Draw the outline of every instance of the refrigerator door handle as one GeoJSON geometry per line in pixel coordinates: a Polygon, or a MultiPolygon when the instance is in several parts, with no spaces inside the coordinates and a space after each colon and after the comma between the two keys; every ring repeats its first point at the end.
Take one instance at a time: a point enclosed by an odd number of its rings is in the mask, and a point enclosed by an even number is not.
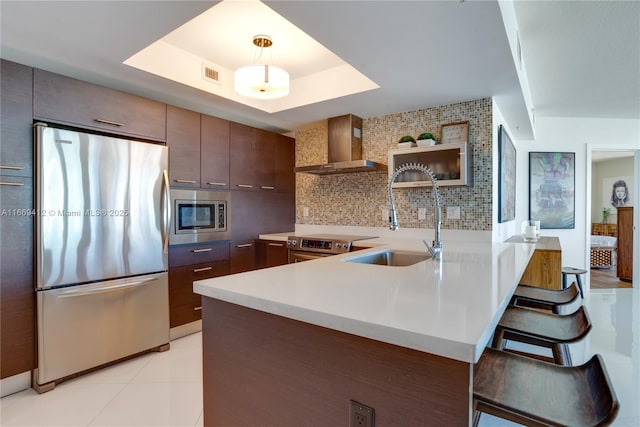
{"type": "Polygon", "coordinates": [[[87,289],[73,290],[63,291],[58,294],[58,298],[63,298],[83,296],[115,291],[138,286],[144,285],[154,281],[157,281],[158,279],[154,277],[142,280],[109,286],[87,289]]]}
{"type": "Polygon", "coordinates": [[[164,225],[163,252],[168,254],[168,248],[170,232],[171,216],[171,210],[170,189],[168,171],[165,169],[163,172],[164,194],[164,204],[163,209],[164,221],[164,225]]]}

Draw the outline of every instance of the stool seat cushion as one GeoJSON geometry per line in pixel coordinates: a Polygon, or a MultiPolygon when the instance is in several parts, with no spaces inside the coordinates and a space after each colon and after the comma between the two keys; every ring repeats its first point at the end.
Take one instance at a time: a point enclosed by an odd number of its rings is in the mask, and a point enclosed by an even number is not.
{"type": "Polygon", "coordinates": [[[477,410],[527,425],[582,426],[593,426],[606,425],[615,419],[618,409],[618,402],[600,356],[595,354],[585,365],[569,367],[561,366],[493,349],[487,348],[474,368],[474,378],[473,393],[477,410]]]}

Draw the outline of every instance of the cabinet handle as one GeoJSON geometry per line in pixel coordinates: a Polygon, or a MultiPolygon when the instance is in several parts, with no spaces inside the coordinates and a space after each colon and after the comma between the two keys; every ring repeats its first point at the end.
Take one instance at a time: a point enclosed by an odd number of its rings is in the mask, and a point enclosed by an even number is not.
{"type": "Polygon", "coordinates": [[[197,306],[199,307],[196,307],[192,310],[195,311],[200,311],[202,310],[202,306],[197,306]]]}
{"type": "Polygon", "coordinates": [[[8,182],[0,182],[0,185],[9,186],[24,186],[24,183],[8,182]]]}
{"type": "Polygon", "coordinates": [[[282,243],[268,243],[268,246],[282,247],[285,245],[282,243]]]}
{"type": "Polygon", "coordinates": [[[213,267],[209,266],[210,267],[206,267],[193,269],[193,272],[196,273],[206,271],[213,270],[213,267]]]}
{"type": "Polygon", "coordinates": [[[174,182],[179,183],[196,184],[196,181],[194,180],[189,180],[175,179],[174,182]]]}
{"type": "Polygon", "coordinates": [[[243,248],[252,247],[253,245],[252,243],[248,243],[246,244],[242,244],[236,245],[236,248],[243,248]]]}
{"type": "Polygon", "coordinates": [[[253,188],[253,185],[243,184],[238,184],[235,186],[242,188],[253,188]]]}
{"type": "Polygon", "coordinates": [[[206,182],[207,185],[218,186],[225,186],[228,184],[221,182],[206,182]]]}
{"type": "Polygon", "coordinates": [[[0,165],[0,169],[17,170],[24,170],[24,167],[20,166],[2,165],[0,165]]]}
{"type": "Polygon", "coordinates": [[[212,251],[212,248],[204,248],[200,249],[194,249],[190,252],[195,253],[199,253],[208,252],[212,251]]]}
{"type": "Polygon", "coordinates": [[[94,118],[94,121],[100,123],[120,127],[125,125],[122,123],[117,122],[109,120],[97,118],[94,118]]]}
{"type": "Polygon", "coordinates": [[[267,190],[273,190],[276,188],[272,186],[262,186],[259,188],[267,190]]]}

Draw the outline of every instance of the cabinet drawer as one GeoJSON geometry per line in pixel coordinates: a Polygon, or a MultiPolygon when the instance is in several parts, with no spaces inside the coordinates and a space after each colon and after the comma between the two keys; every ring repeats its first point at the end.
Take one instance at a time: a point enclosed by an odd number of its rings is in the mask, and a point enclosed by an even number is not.
{"type": "Polygon", "coordinates": [[[214,277],[217,277],[229,274],[229,260],[223,261],[216,261],[209,263],[180,267],[170,268],[169,273],[169,292],[170,314],[170,327],[174,327],[201,319],[201,296],[193,292],[193,281],[214,277]]]}
{"type": "Polygon", "coordinates": [[[46,120],[114,133],[134,136],[161,141],[166,141],[166,105],[155,101],[41,70],[34,69],[34,116],[39,119],[46,120]]]}
{"type": "Polygon", "coordinates": [[[204,244],[184,245],[170,246],[169,251],[169,263],[170,267],[175,267],[193,265],[212,262],[229,260],[229,241],[209,243],[204,244]]]}
{"type": "Polygon", "coordinates": [[[173,187],[200,188],[200,166],[198,162],[201,156],[200,143],[200,114],[195,112],[172,106],[167,106],[167,145],[169,148],[169,170],[171,185],[173,187]]]}

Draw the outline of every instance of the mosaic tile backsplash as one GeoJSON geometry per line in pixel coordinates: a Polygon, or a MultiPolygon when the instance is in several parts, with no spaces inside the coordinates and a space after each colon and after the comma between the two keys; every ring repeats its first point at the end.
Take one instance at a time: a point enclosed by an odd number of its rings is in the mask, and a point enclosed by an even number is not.
{"type": "MultiPolygon", "coordinates": [[[[440,142],[440,125],[469,120],[470,145],[473,152],[473,186],[440,187],[444,208],[442,228],[449,229],[488,231],[492,229],[492,106],[491,97],[478,100],[365,119],[363,123],[363,158],[388,164],[388,151],[397,148],[397,142],[403,134],[415,137],[423,132],[432,132],[440,142]],[[460,219],[447,219],[445,206],[460,206],[460,219]]],[[[389,224],[386,218],[389,206],[387,195],[387,171],[320,176],[296,173],[296,224],[385,227],[389,224]],[[304,208],[308,208],[308,216],[303,216],[304,208]]],[[[434,228],[435,206],[430,187],[394,189],[400,226],[404,228],[434,228]],[[418,208],[427,208],[426,220],[418,220],[418,208]]],[[[296,167],[327,162],[327,126],[319,126],[296,131],[296,167]]]]}

